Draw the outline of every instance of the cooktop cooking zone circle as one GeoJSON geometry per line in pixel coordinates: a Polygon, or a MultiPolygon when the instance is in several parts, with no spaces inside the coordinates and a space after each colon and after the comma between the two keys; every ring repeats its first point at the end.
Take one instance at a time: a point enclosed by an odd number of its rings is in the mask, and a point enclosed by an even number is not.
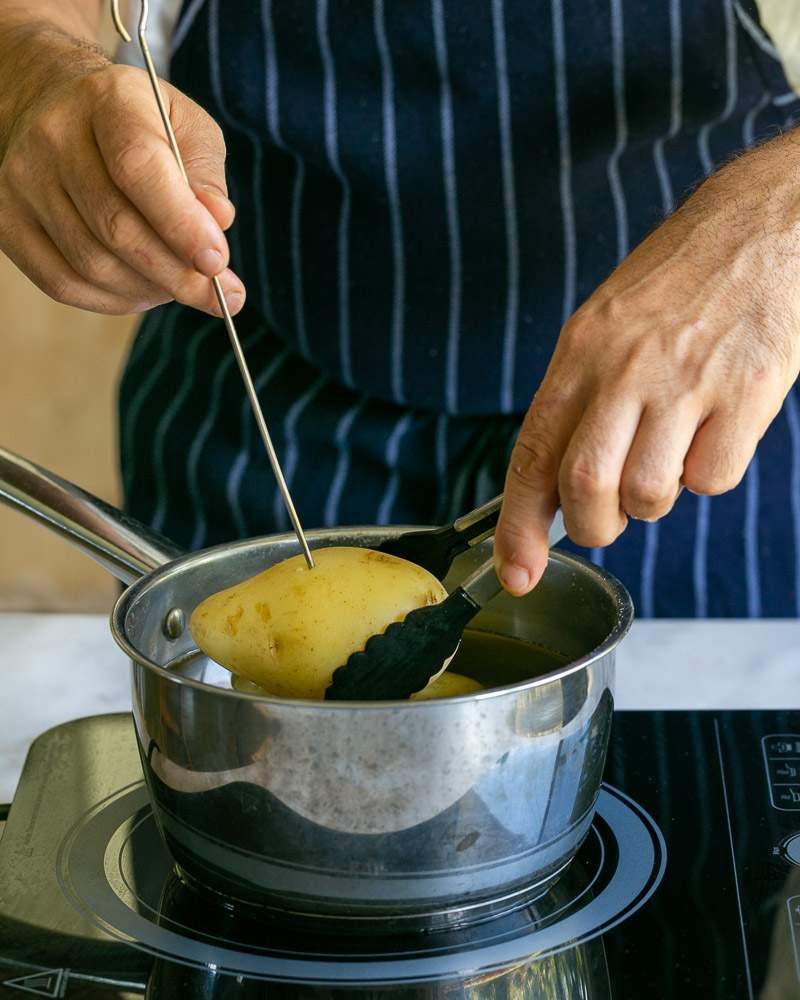
{"type": "Polygon", "coordinates": [[[617,788],[603,785],[593,826],[577,858],[547,896],[526,908],[467,928],[393,937],[361,937],[293,930],[253,921],[249,914],[238,920],[229,909],[210,905],[176,879],[172,862],[158,834],[143,781],[119,790],[84,814],[62,841],[57,862],[59,883],[71,905],[106,933],[156,956],[201,968],[251,978],[310,983],[393,983],[433,980],[498,970],[535,956],[540,959],[589,941],[620,923],[646,903],[663,879],[667,849],[661,832],[647,812],[617,788]],[[174,902],[181,895],[191,894],[189,903],[174,902]]]}

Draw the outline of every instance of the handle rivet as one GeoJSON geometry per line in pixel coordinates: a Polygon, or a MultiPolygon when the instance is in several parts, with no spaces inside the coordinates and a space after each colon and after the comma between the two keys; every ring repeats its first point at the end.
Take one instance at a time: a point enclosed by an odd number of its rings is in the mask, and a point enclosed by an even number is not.
{"type": "Polygon", "coordinates": [[[163,621],[162,626],[162,631],[166,638],[170,640],[176,640],[183,634],[185,627],[185,616],[182,610],[178,608],[173,608],[168,612],[163,621]]]}

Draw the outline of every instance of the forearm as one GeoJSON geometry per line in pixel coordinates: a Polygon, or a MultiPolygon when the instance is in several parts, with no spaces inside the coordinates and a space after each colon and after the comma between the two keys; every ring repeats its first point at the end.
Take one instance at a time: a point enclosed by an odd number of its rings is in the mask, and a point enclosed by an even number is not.
{"type": "Polygon", "coordinates": [[[102,0],[27,0],[23,3],[12,0],[0,0],[0,160],[3,155],[11,127],[24,113],[28,105],[55,83],[106,65],[109,60],[98,44],[98,37],[102,0]]]}

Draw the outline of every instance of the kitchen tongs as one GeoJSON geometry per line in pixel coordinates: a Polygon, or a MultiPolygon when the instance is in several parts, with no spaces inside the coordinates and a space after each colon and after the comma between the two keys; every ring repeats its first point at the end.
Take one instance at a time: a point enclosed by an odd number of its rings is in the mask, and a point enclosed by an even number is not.
{"type": "Polygon", "coordinates": [[[482,541],[493,533],[498,520],[503,498],[502,494],[444,527],[409,531],[376,547],[380,551],[403,558],[418,564],[439,578],[444,578],[456,556],[482,541]]]}
{"type": "MultiPolygon", "coordinates": [[[[400,622],[391,624],[382,634],[372,636],[367,642],[363,651],[352,654],[345,665],[336,670],[325,695],[325,700],[401,700],[422,689],[456,650],[467,623],[502,589],[494,568],[493,559],[489,558],[448,595],[442,603],[413,610],[400,622]]],[[[549,532],[549,547],[558,543],[566,533],[561,512],[557,511],[549,532]]],[[[438,532],[414,532],[419,537],[438,532]]],[[[399,547],[406,536],[402,536],[395,545],[399,547]]],[[[447,529],[443,529],[441,537],[446,537],[447,529]]]]}

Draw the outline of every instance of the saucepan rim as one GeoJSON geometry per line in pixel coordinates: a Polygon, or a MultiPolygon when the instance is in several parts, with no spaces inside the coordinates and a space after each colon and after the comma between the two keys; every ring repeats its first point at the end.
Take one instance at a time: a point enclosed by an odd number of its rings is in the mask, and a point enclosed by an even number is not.
{"type": "MultiPolygon", "coordinates": [[[[186,565],[205,561],[221,551],[230,552],[263,544],[293,540],[294,536],[280,534],[264,536],[215,546],[181,556],[141,577],[128,587],[115,602],[110,619],[111,633],[116,643],[134,662],[172,683],[220,696],[248,700],[281,708],[290,706],[320,712],[349,710],[355,708],[372,711],[423,710],[439,709],[453,703],[469,703],[516,695],[565,678],[586,668],[616,648],[630,629],[634,618],[633,601],[624,585],[604,569],[573,553],[555,549],[550,550],[549,559],[567,566],[572,566],[586,572],[606,590],[616,609],[615,624],[604,640],[587,653],[563,667],[528,680],[445,699],[373,701],[317,701],[309,699],[292,699],[217,687],[199,680],[181,675],[155,662],[135,648],[125,633],[125,619],[132,606],[143,591],[181,574],[186,565]]],[[[324,529],[313,533],[315,540],[340,539],[343,531],[357,535],[360,531],[374,531],[376,526],[353,526],[346,529],[324,529]]]]}

